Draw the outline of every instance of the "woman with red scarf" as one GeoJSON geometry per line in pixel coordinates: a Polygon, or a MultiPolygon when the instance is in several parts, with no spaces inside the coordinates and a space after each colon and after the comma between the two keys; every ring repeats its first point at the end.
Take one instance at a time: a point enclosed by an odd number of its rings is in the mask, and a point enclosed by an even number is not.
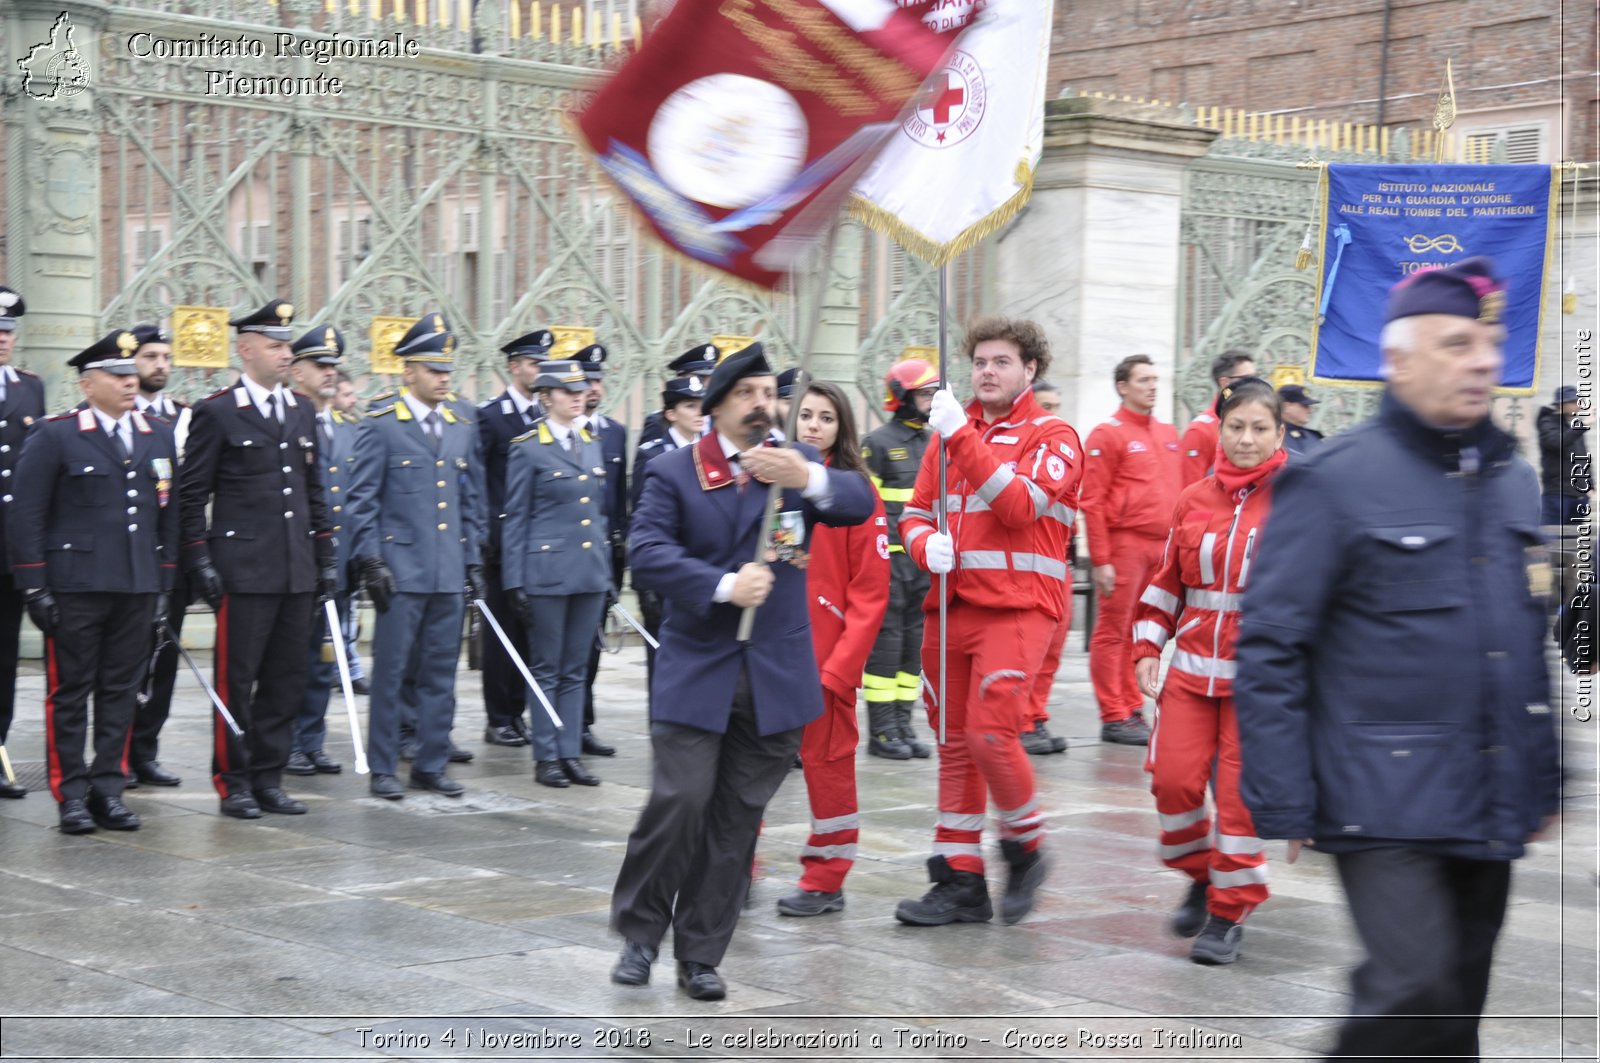
{"type": "Polygon", "coordinates": [[[1180,493],[1162,563],[1138,603],[1133,632],[1136,681],[1146,695],[1157,699],[1157,717],[1146,759],[1161,826],[1160,854],[1165,864],[1190,876],[1192,885],[1170,924],[1178,936],[1196,937],[1190,959],[1208,965],[1232,963],[1238,958],[1243,921],[1268,895],[1264,848],[1239,793],[1240,747],[1232,693],[1240,605],[1270,508],[1272,477],[1286,460],[1280,403],[1273,387],[1252,376],[1232,382],[1218,397],[1219,445],[1213,473],[1180,493]],[[1162,649],[1175,634],[1177,643],[1164,686],[1159,677],[1162,649]],[[1214,783],[1216,832],[1206,802],[1207,783],[1214,783]]]}
{"type": "MultiPolygon", "coordinates": [[[[801,853],[802,874],[796,892],[777,901],[779,913],[790,916],[815,916],[844,909],[843,881],[855,858],[860,825],[854,765],[858,746],[857,697],[867,661],[888,607],[890,574],[888,529],[881,497],[870,520],[852,527],[816,526],[812,533],[807,576],[810,626],[824,692],[825,713],[804,728],[800,753],[812,815],[812,831],[801,853]]],[[[816,447],[829,467],[869,474],[861,452],[852,410],[843,392],[834,384],[815,380],[802,396],[796,431],[798,440],[816,447]]]]}

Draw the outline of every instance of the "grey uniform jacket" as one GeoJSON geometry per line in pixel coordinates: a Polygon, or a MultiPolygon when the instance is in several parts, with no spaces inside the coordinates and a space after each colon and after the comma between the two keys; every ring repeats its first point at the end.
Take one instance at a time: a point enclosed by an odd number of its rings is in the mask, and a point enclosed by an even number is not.
{"type": "Polygon", "coordinates": [[[505,517],[502,526],[502,578],[505,589],[522,589],[529,595],[559,596],[602,592],[611,586],[608,528],[605,512],[607,475],[600,445],[586,430],[578,429],[576,450],[569,453],[542,419],[532,430],[511,442],[507,461],[505,517]]]}
{"type": "Polygon", "coordinates": [[[466,566],[477,564],[485,527],[481,468],[477,460],[477,427],[446,404],[441,404],[442,438],[437,447],[402,398],[372,412],[358,424],[353,454],[354,466],[344,513],[352,558],[380,557],[392,571],[399,593],[462,593],[466,566]]]}

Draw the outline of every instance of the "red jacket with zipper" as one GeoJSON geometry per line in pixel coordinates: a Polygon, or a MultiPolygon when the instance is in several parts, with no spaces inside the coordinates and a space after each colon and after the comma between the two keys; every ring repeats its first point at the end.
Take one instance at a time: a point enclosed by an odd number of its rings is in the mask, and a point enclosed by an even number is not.
{"type": "Polygon", "coordinates": [[[849,698],[860,687],[866,663],[883,621],[888,602],[890,575],[888,529],[883,500],[875,495],[874,515],[862,524],[846,527],[815,526],[812,532],[808,565],[806,571],[809,611],[814,649],[824,687],[849,698]]]}
{"type": "Polygon", "coordinates": [[[1259,555],[1261,535],[1272,503],[1270,481],[1230,495],[1213,475],[1186,488],[1179,496],[1162,563],[1136,607],[1133,632],[1135,660],[1158,656],[1176,632],[1177,644],[1166,682],[1195,694],[1214,697],[1231,697],[1241,602],[1253,559],[1259,555]]]}
{"type": "Polygon", "coordinates": [[[1182,466],[1177,434],[1172,425],[1123,406],[1089,433],[1080,504],[1083,511],[1091,565],[1112,563],[1112,533],[1129,533],[1160,541],[1172,526],[1173,506],[1182,487],[1182,466]]]}
{"type": "MultiPolygon", "coordinates": [[[[1029,389],[994,425],[984,421],[981,403],[967,405],[969,423],[947,441],[948,469],[945,496],[956,558],[948,580],[950,599],[992,609],[1034,609],[1059,620],[1064,613],[1071,578],[1066,565],[1067,545],[1075,520],[1083,451],[1076,432],[1066,421],[1042,410],[1029,389]]],[[[911,499],[902,511],[898,529],[906,550],[918,566],[926,570],[926,535],[937,530],[934,507],[939,497],[937,445],[927,448],[911,499]]],[[[937,610],[940,581],[935,580],[923,606],[925,611],[937,610]]]]}

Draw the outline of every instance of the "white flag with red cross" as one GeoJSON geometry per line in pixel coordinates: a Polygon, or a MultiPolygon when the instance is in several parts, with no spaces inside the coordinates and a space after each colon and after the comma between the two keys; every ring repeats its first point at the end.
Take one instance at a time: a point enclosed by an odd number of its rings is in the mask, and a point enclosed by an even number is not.
{"type": "Polygon", "coordinates": [[[969,21],[942,67],[925,82],[921,96],[907,112],[895,137],[853,189],[852,212],[869,226],[892,237],[914,255],[941,266],[1004,224],[1027,202],[1042,149],[1044,104],[1053,4],[1042,0],[947,0],[924,16],[931,29],[969,21]]]}

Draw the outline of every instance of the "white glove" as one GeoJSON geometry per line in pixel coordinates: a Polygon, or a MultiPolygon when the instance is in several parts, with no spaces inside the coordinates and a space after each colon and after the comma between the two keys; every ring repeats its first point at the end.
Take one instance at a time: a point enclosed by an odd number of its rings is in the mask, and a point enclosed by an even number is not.
{"type": "Polygon", "coordinates": [[[926,563],[930,572],[937,575],[948,574],[954,568],[954,557],[953,538],[947,533],[933,532],[927,537],[926,554],[926,563]]]}
{"type": "Polygon", "coordinates": [[[961,404],[948,389],[941,388],[934,395],[927,422],[944,438],[948,439],[957,431],[968,423],[967,415],[961,404]]]}

